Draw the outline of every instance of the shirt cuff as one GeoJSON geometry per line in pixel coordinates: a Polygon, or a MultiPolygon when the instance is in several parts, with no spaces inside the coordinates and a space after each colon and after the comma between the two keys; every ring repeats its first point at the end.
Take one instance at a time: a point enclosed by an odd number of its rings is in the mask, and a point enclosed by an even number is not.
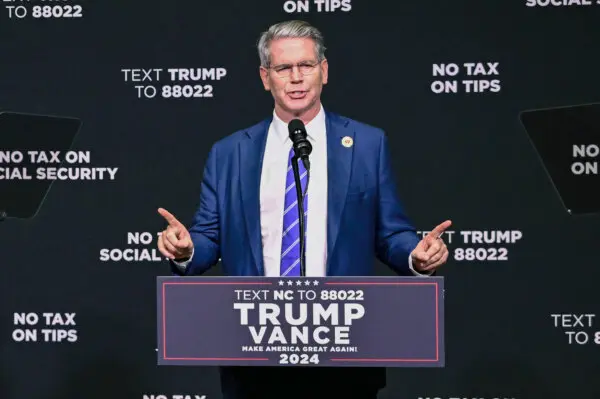
{"type": "Polygon", "coordinates": [[[179,269],[183,272],[185,272],[189,263],[190,263],[194,255],[194,248],[192,248],[192,253],[188,260],[180,261],[172,260],[173,264],[179,269]]]}
{"type": "Polygon", "coordinates": [[[409,255],[408,263],[410,271],[416,276],[431,276],[431,275],[433,272],[433,270],[429,271],[425,273],[420,273],[415,270],[413,266],[412,259],[411,255],[409,255]]]}

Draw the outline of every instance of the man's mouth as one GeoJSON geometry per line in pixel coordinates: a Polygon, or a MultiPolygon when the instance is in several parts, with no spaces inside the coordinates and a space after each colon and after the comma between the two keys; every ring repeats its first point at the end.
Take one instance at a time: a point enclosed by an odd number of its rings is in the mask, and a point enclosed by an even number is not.
{"type": "Polygon", "coordinates": [[[304,98],[307,92],[305,91],[298,90],[296,91],[292,91],[288,92],[288,96],[289,96],[293,99],[300,99],[304,98]]]}

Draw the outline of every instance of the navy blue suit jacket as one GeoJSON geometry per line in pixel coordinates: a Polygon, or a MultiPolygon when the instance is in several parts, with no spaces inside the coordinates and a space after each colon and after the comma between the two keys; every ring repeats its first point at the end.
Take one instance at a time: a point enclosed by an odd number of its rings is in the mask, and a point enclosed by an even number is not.
{"type": "MultiPolygon", "coordinates": [[[[413,275],[408,267],[409,254],[420,241],[404,210],[398,195],[391,167],[387,138],[382,130],[330,112],[326,112],[328,185],[327,234],[327,276],[367,276],[373,274],[375,256],[401,275],[413,275]],[[353,138],[353,145],[348,147],[341,145],[344,137],[353,138]]],[[[260,220],[259,190],[263,156],[269,127],[272,116],[255,125],[239,131],[217,142],[210,151],[203,174],[200,202],[189,229],[194,245],[194,255],[186,270],[185,275],[202,274],[221,259],[224,274],[234,276],[264,276],[260,220]]],[[[181,271],[172,264],[172,272],[181,275],[181,271]]]]}

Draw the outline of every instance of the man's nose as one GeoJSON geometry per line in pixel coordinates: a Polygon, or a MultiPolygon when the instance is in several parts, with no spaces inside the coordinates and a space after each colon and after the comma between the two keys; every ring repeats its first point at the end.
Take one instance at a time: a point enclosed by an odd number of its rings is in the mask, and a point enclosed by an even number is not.
{"type": "Polygon", "coordinates": [[[292,69],[290,77],[290,80],[294,82],[302,81],[303,79],[303,75],[300,71],[299,67],[297,66],[293,66],[292,69]]]}

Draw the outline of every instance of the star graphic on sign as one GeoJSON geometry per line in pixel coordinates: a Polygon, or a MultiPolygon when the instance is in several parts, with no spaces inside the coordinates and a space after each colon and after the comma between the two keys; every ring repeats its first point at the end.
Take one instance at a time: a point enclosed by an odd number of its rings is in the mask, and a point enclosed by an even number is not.
{"type": "Polygon", "coordinates": [[[284,281],[279,280],[281,281],[278,282],[279,286],[283,286],[284,285],[284,281]]]}
{"type": "Polygon", "coordinates": [[[306,280],[305,283],[306,286],[309,286],[311,284],[309,280],[306,280]]]}
{"type": "Polygon", "coordinates": [[[287,281],[288,286],[294,285],[292,284],[294,283],[290,280],[287,281]]]}
{"type": "Polygon", "coordinates": [[[316,279],[313,283],[314,286],[317,286],[319,283],[316,279]]]}
{"type": "Polygon", "coordinates": [[[297,282],[296,280],[296,285],[299,286],[303,285],[302,284],[302,281],[298,280],[297,282]]]}

